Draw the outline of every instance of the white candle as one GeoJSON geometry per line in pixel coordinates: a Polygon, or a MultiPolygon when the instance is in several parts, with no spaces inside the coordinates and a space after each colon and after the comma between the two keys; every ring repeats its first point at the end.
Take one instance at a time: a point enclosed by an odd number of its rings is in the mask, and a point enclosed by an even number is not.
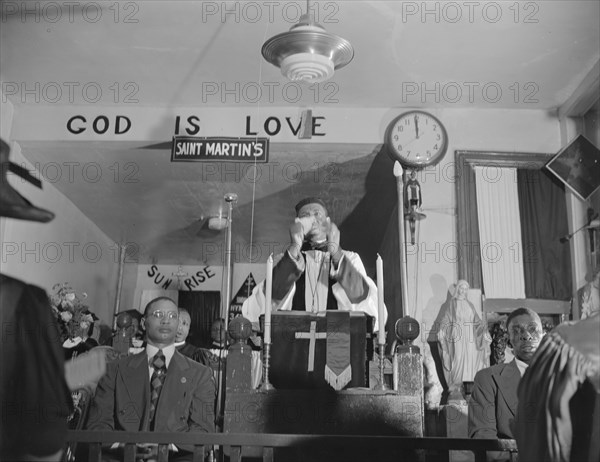
{"type": "Polygon", "coordinates": [[[383,264],[381,256],[378,253],[376,261],[377,283],[378,305],[378,323],[379,327],[378,338],[378,344],[385,344],[385,313],[383,281],[383,264]]]}
{"type": "Polygon", "coordinates": [[[272,283],[273,261],[272,253],[267,260],[267,269],[265,287],[265,297],[266,299],[265,304],[264,337],[264,344],[271,344],[271,326],[272,296],[272,283]]]}

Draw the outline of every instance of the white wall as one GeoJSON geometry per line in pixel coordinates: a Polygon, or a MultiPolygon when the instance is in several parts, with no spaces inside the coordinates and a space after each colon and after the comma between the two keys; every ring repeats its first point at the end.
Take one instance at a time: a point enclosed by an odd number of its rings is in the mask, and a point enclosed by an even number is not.
{"type": "MultiPolygon", "coordinates": [[[[67,281],[79,293],[85,292],[88,296],[85,302],[96,315],[105,323],[110,323],[115,299],[118,262],[116,258],[114,245],[107,236],[63,195],[50,184],[44,182],[42,191],[12,175],[11,185],[35,205],[53,211],[56,215],[53,221],[45,224],[6,218],[2,218],[2,258],[0,262],[0,270],[5,274],[39,286],[50,292],[54,284],[67,281]]],[[[21,154],[19,145],[11,142],[11,161],[32,168],[21,154]]]]}

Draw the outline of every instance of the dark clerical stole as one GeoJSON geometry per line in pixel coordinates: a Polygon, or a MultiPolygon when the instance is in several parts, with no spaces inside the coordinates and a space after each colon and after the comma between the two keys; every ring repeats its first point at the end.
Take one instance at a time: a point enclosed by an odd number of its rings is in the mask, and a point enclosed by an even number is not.
{"type": "Polygon", "coordinates": [[[281,311],[272,313],[272,336],[270,381],[277,389],[301,389],[332,388],[336,390],[347,388],[367,386],[366,375],[367,316],[361,312],[336,311],[315,313],[288,311],[281,311]]]}

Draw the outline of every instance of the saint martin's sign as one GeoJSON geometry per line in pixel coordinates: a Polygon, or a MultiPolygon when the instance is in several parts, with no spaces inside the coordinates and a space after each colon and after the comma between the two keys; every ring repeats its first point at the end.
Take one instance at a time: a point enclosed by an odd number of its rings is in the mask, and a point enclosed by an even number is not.
{"type": "Polygon", "coordinates": [[[213,162],[217,161],[232,162],[266,163],[268,160],[268,152],[269,142],[268,138],[243,138],[213,137],[173,136],[171,162],[202,162],[209,161],[213,162]]]}

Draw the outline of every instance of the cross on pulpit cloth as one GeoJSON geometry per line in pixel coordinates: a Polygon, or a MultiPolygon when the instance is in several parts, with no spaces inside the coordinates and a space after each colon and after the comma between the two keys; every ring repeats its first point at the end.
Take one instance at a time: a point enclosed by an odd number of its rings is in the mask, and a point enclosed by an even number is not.
{"type": "Polygon", "coordinates": [[[367,326],[373,323],[361,312],[352,312],[337,310],[315,313],[296,311],[279,311],[272,313],[272,335],[270,381],[277,389],[299,389],[332,388],[337,391],[347,387],[366,387],[366,342],[367,326]]]}
{"type": "Polygon", "coordinates": [[[317,339],[327,339],[327,333],[323,332],[317,333],[316,331],[317,321],[311,321],[310,326],[309,332],[295,332],[295,339],[309,339],[308,367],[307,371],[311,372],[314,371],[315,345],[317,339]]]}

